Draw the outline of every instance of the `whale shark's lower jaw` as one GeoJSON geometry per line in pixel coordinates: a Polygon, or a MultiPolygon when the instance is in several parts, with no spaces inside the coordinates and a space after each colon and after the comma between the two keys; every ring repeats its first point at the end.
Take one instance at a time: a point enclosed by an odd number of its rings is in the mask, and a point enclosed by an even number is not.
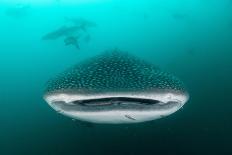
{"type": "Polygon", "coordinates": [[[118,97],[120,96],[115,97],[109,97],[93,98],[81,100],[76,99],[71,101],[65,101],[58,97],[55,99],[54,97],[50,97],[45,98],[51,107],[61,114],[71,117],[71,118],[94,123],[120,124],[125,123],[136,123],[154,120],[167,116],[175,112],[181,108],[185,102],[184,100],[171,100],[166,102],[156,99],[150,99],[138,97],[139,98],[133,97],[118,97]],[[53,98],[53,100],[50,99],[53,98]]]}

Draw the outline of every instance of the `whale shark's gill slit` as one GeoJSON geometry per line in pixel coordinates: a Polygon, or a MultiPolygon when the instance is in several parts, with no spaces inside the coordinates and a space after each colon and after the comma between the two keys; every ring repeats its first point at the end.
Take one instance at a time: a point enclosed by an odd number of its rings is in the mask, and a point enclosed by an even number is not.
{"type": "Polygon", "coordinates": [[[81,100],[71,102],[74,104],[78,104],[84,106],[103,106],[116,104],[120,105],[121,104],[136,104],[140,105],[138,104],[145,105],[152,105],[156,104],[161,103],[161,101],[149,99],[137,98],[118,97],[114,97],[110,98],[103,98],[95,99],[81,100]]]}

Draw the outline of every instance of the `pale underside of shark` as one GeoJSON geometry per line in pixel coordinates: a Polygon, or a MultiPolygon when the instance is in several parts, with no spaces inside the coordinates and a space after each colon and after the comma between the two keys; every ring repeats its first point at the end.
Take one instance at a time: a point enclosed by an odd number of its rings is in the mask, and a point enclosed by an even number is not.
{"type": "Polygon", "coordinates": [[[108,123],[112,124],[129,123],[135,123],[153,120],[167,116],[179,110],[188,100],[189,96],[180,80],[169,73],[163,72],[151,64],[133,56],[127,53],[116,51],[111,52],[107,52],[101,55],[89,59],[71,68],[49,81],[44,97],[50,106],[60,113],[75,119],[96,123],[108,123]]]}

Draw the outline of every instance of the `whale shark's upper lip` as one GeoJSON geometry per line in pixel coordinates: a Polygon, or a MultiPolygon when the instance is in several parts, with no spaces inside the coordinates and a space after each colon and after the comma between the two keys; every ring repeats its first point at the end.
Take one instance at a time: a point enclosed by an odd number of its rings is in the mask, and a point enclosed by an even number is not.
{"type": "Polygon", "coordinates": [[[145,121],[166,116],[176,111],[182,107],[188,99],[188,94],[183,92],[162,91],[140,92],[129,93],[123,92],[118,92],[90,94],[78,94],[78,92],[71,92],[69,91],[65,92],[64,90],[61,92],[57,92],[49,93],[45,95],[45,99],[49,104],[52,107],[58,112],[70,117],[97,123],[132,123],[145,121]]]}
{"type": "Polygon", "coordinates": [[[120,105],[121,104],[139,104],[150,105],[162,103],[160,101],[156,100],[149,99],[135,98],[119,97],[109,97],[111,98],[106,98],[92,99],[86,100],[80,101],[82,100],[71,102],[74,104],[79,104],[85,106],[102,106],[116,104],[120,105]]]}
{"type": "Polygon", "coordinates": [[[169,102],[177,102],[181,104],[184,104],[188,99],[188,94],[185,92],[163,91],[154,91],[146,92],[148,91],[140,92],[118,92],[98,93],[80,94],[80,93],[72,91],[64,91],[64,90],[61,92],[55,92],[46,94],[44,98],[48,103],[57,102],[61,101],[68,104],[79,104],[89,106],[94,106],[106,105],[114,103],[128,103],[149,105],[156,104],[161,104],[159,105],[165,104],[169,102]]]}

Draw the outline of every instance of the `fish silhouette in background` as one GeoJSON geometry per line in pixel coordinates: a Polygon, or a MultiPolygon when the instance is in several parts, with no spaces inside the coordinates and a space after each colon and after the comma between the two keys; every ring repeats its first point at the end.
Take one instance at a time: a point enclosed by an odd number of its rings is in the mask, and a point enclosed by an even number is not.
{"type": "Polygon", "coordinates": [[[57,39],[61,37],[66,37],[72,35],[73,35],[79,31],[84,30],[82,29],[86,29],[85,28],[78,26],[69,26],[71,27],[66,26],[62,26],[62,27],[45,35],[41,38],[44,40],[53,40],[57,39]]]}
{"type": "Polygon", "coordinates": [[[168,73],[162,71],[153,65],[129,54],[117,50],[109,51],[98,56],[96,56],[76,65],[49,81],[44,96],[44,98],[50,106],[58,112],[71,118],[94,123],[106,123],[111,124],[132,123],[136,123],[154,120],[160,118],[170,115],[180,109],[188,100],[189,96],[182,83],[178,78],[168,73]]]}
{"type": "Polygon", "coordinates": [[[61,27],[58,29],[48,33],[42,37],[42,40],[55,40],[61,38],[63,38],[65,45],[73,45],[78,49],[80,49],[79,44],[82,40],[87,43],[91,40],[91,37],[89,31],[88,33],[88,29],[91,27],[95,27],[97,25],[93,22],[89,21],[82,18],[78,18],[70,19],[72,18],[68,18],[65,20],[69,23],[66,23],[66,25],[61,27]]]}

